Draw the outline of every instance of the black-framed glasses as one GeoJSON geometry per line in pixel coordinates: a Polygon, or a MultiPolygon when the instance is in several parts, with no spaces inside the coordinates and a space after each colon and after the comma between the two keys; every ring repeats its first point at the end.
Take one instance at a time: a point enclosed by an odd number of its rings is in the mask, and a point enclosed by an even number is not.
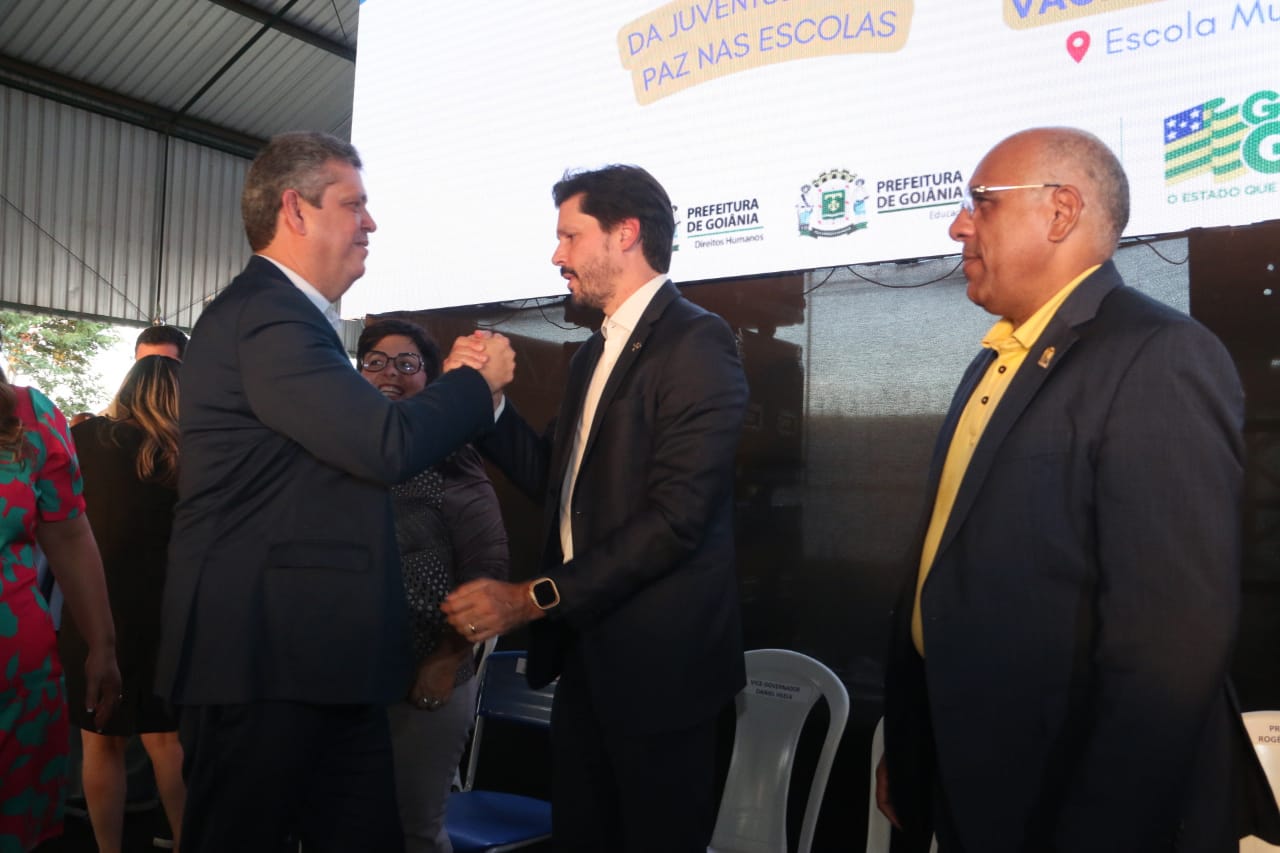
{"type": "Polygon", "coordinates": [[[403,375],[414,375],[422,369],[423,363],[421,356],[415,353],[400,353],[394,356],[373,349],[364,355],[360,366],[362,371],[375,373],[383,371],[389,362],[393,364],[397,372],[403,375]]]}
{"type": "Polygon", "coordinates": [[[1052,188],[1058,188],[1064,185],[1060,183],[1034,183],[1032,184],[996,186],[979,185],[965,188],[961,204],[961,208],[973,216],[975,209],[975,197],[980,200],[983,195],[996,192],[1027,189],[1052,188]]]}

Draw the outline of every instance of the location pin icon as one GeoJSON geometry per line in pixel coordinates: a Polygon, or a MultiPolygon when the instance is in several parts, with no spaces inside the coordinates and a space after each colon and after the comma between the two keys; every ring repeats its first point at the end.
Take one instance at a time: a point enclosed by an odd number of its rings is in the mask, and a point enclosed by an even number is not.
{"type": "Polygon", "coordinates": [[[1082,30],[1074,32],[1067,37],[1066,44],[1067,51],[1074,61],[1078,63],[1084,58],[1090,46],[1090,36],[1088,32],[1082,30]]]}

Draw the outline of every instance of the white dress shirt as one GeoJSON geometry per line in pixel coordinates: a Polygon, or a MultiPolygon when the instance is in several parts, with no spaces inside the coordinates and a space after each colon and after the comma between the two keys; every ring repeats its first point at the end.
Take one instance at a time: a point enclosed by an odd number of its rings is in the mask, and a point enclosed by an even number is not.
{"type": "Polygon", "coordinates": [[[278,261],[265,255],[259,255],[279,268],[286,276],[317,308],[338,334],[342,336],[342,322],[336,303],[332,303],[312,285],[296,272],[278,261]]]}
{"type": "Polygon", "coordinates": [[[585,446],[602,392],[617,361],[646,308],[668,278],[667,274],[660,274],[638,289],[612,315],[606,317],[601,329],[604,340],[604,346],[589,383],[575,430],[570,459],[562,488],[559,512],[561,546],[566,564],[573,558],[572,528],[571,524],[573,491],[585,446]]]}

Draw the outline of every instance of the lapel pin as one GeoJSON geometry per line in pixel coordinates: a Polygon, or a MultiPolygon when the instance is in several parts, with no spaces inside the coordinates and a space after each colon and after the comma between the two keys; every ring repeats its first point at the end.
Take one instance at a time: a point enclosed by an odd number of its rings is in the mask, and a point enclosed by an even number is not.
{"type": "Polygon", "coordinates": [[[642,346],[642,342],[637,341],[632,344],[631,348],[633,352],[638,352],[642,346]]]}
{"type": "Polygon", "coordinates": [[[1042,353],[1038,361],[1038,366],[1042,368],[1047,368],[1051,362],[1054,356],[1056,351],[1054,347],[1047,347],[1042,353]]]}

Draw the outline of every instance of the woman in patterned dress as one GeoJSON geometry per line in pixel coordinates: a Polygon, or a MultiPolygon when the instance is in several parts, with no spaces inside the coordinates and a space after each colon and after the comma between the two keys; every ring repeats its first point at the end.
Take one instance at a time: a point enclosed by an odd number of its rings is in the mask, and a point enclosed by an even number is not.
{"type": "Polygon", "coordinates": [[[87,687],[85,698],[97,726],[105,725],[119,698],[121,681],[115,658],[115,637],[100,557],[83,509],[80,472],[63,414],[38,390],[10,385],[0,371],[0,770],[0,852],[25,851],[61,832],[69,746],[68,714],[52,619],[36,582],[36,543],[40,544],[68,604],[90,643],[85,664],[87,687]]]}
{"type": "MultiPolygon", "coordinates": [[[[466,445],[443,462],[392,488],[397,537],[409,610],[417,671],[404,700],[389,707],[398,800],[407,853],[452,853],[445,825],[445,810],[449,792],[474,716],[476,692],[472,642],[451,629],[438,606],[456,585],[480,577],[506,578],[508,569],[507,538],[497,499],[478,453],[466,445]]],[[[441,372],[440,352],[422,328],[404,321],[382,320],[365,328],[358,342],[357,355],[363,376],[388,398],[399,399],[418,393],[441,372]]]]}

